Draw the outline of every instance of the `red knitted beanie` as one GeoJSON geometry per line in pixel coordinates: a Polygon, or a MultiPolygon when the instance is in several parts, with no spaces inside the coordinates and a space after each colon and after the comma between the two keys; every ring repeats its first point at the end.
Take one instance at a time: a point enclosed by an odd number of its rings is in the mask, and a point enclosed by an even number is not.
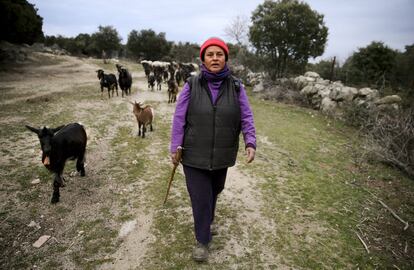
{"type": "Polygon", "coordinates": [[[202,44],[202,45],[200,49],[200,58],[203,62],[204,60],[204,53],[207,48],[208,47],[213,45],[218,46],[224,50],[225,55],[225,59],[227,62],[228,58],[229,50],[227,45],[226,44],[222,39],[216,37],[212,37],[208,39],[202,44]]]}

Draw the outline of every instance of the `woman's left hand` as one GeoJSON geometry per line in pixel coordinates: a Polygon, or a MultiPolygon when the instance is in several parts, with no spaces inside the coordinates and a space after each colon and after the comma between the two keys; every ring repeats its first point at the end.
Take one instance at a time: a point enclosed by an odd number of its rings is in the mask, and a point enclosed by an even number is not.
{"type": "Polygon", "coordinates": [[[252,147],[247,147],[246,150],[247,160],[246,158],[247,163],[250,163],[254,160],[255,156],[255,152],[256,150],[252,147]]]}

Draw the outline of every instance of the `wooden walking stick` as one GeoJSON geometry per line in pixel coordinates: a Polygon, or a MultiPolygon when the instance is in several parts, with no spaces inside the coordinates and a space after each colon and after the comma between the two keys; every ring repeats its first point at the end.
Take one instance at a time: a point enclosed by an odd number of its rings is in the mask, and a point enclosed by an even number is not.
{"type": "Polygon", "coordinates": [[[182,151],[182,147],[178,145],[176,154],[176,160],[179,162],[176,164],[174,164],[173,168],[169,182],[167,190],[164,201],[163,205],[164,204],[165,204],[167,200],[169,193],[174,177],[177,166],[178,167],[180,160],[181,162],[182,151]]]}

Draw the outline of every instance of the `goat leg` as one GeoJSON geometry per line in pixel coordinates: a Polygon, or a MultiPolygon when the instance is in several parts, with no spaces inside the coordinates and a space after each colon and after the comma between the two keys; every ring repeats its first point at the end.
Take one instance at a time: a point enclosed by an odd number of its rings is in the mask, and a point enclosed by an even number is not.
{"type": "Polygon", "coordinates": [[[55,203],[59,202],[60,194],[59,189],[61,185],[62,180],[61,180],[59,175],[57,174],[56,173],[55,178],[53,184],[53,193],[51,201],[52,204],[57,204],[55,203]]]}
{"type": "Polygon", "coordinates": [[[79,156],[77,160],[76,167],[77,171],[81,173],[80,174],[81,176],[85,176],[84,160],[84,156],[82,155],[80,156],[79,156]]]}
{"type": "Polygon", "coordinates": [[[141,123],[138,122],[138,136],[141,136],[141,123]]]}
{"type": "Polygon", "coordinates": [[[59,185],[59,187],[63,187],[65,186],[64,183],[65,180],[63,176],[62,177],[62,172],[61,172],[57,174],[56,173],[55,180],[59,185]]]}

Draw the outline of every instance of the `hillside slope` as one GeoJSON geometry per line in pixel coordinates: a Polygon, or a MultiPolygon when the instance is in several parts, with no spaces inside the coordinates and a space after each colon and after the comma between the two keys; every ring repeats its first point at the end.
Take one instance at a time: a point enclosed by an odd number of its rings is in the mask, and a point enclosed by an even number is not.
{"type": "Polygon", "coordinates": [[[250,98],[257,128],[258,148],[256,160],[250,165],[245,164],[242,143],[237,165],[230,169],[226,187],[218,202],[217,219],[219,234],[214,238],[208,264],[198,265],[191,260],[191,250],[194,243],[191,210],[182,170],[178,170],[167,204],[162,205],[171,169],[168,150],[171,123],[174,105],[167,103],[166,85],[159,91],[148,91],[142,68],[137,63],[123,62],[132,72],[134,81],[132,95],[125,98],[120,96],[108,99],[106,92],[101,95],[95,71],[99,68],[116,74],[115,63],[103,65],[101,61],[63,56],[53,56],[39,53],[33,55],[28,63],[0,68],[0,142],[1,146],[0,169],[1,204],[0,211],[0,247],[1,251],[0,269],[193,269],[197,267],[204,269],[338,269],[413,268],[414,247],[413,220],[414,184],[396,171],[378,164],[371,164],[359,159],[356,132],[311,110],[250,98]],[[24,128],[24,124],[56,126],[70,122],[83,122],[88,134],[86,178],[73,174],[75,162],[68,162],[65,171],[66,186],[61,191],[61,203],[50,205],[52,177],[41,164],[38,138],[24,128]],[[146,139],[136,137],[137,127],[129,102],[134,100],[151,104],[156,113],[153,133],[148,131],[146,139]],[[409,224],[408,230],[379,202],[383,202],[409,224]],[[51,235],[50,239],[39,249],[31,245],[42,235],[51,235]],[[30,183],[39,178],[40,184],[30,183]],[[361,241],[367,245],[366,251],[361,241]]]}

